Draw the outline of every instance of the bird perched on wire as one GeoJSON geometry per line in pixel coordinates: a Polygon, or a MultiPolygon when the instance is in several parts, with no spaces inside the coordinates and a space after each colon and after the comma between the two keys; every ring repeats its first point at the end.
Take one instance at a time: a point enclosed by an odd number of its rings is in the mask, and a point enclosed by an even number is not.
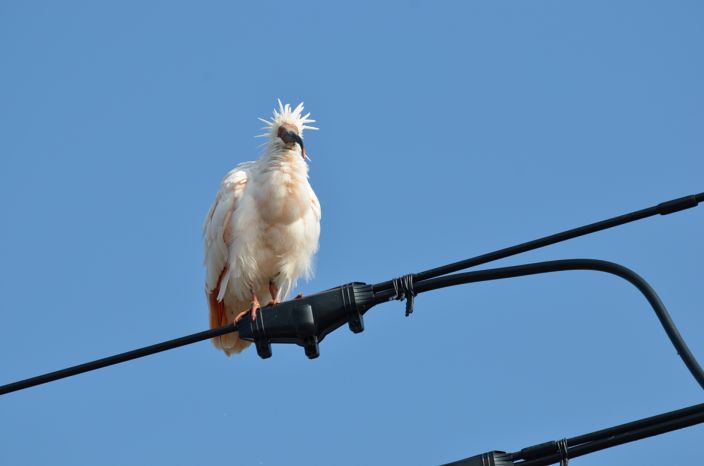
{"type": "MultiPolygon", "coordinates": [[[[308,181],[308,159],[303,140],[303,130],[316,128],[308,126],[310,113],[303,115],[303,102],[294,109],[280,101],[270,120],[259,119],[266,124],[265,133],[259,136],[267,139],[263,154],[258,160],[240,164],[225,176],[204,224],[204,234],[206,277],[206,290],[210,311],[210,327],[214,328],[250,317],[254,320],[263,302],[266,308],[286,299],[299,277],[309,278],[312,271],[312,259],[318,248],[321,212],[319,202],[308,181]]],[[[251,343],[239,339],[238,333],[234,332],[213,339],[215,345],[228,355],[242,351],[251,343]]]]}

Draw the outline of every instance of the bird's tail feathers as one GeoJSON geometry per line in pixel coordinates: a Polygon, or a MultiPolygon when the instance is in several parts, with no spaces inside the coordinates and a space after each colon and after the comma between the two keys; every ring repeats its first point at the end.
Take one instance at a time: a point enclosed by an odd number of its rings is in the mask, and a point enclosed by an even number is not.
{"type": "MultiPolygon", "coordinates": [[[[208,299],[210,311],[210,328],[217,328],[232,323],[234,316],[229,316],[225,306],[224,299],[220,299],[220,287],[222,279],[222,274],[216,288],[208,292],[208,299]]],[[[212,341],[215,347],[224,351],[229,356],[235,353],[239,353],[250,345],[251,343],[240,339],[238,332],[232,332],[230,333],[213,338],[212,341]]]]}

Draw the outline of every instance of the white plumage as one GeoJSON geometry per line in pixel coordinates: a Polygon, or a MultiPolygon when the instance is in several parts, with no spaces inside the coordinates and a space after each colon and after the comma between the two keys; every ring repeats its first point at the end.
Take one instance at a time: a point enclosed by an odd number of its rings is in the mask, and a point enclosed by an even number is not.
{"type": "MultiPolygon", "coordinates": [[[[308,181],[307,157],[302,139],[303,129],[318,129],[305,125],[315,121],[308,118],[310,114],[302,116],[303,102],[294,109],[279,102],[279,108],[273,112],[271,121],[261,119],[266,125],[266,133],[259,136],[267,138],[263,155],[257,161],[242,163],[226,175],[205,221],[204,232],[206,279],[206,291],[210,308],[210,328],[227,324],[245,317],[247,312],[256,313],[260,303],[276,303],[287,298],[299,277],[309,278],[312,272],[312,259],[318,248],[321,212],[318,200],[308,181]]],[[[214,345],[229,354],[242,351],[250,343],[240,340],[236,332],[213,339],[214,345]]]]}

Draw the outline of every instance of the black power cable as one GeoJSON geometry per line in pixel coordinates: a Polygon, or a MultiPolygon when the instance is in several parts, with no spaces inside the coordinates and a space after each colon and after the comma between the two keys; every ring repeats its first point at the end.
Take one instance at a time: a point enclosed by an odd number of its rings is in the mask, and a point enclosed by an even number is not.
{"type": "MultiPolygon", "coordinates": [[[[642,419],[612,427],[570,438],[567,442],[569,447],[590,443],[607,439],[630,432],[651,427],[658,425],[669,424],[680,419],[704,415],[704,403],[695,405],[642,419]]],[[[516,458],[526,458],[519,453],[514,454],[516,458]]]]}
{"type": "MultiPolygon", "coordinates": [[[[254,342],[259,355],[264,358],[271,357],[271,343],[295,343],[304,347],[308,356],[312,358],[319,356],[318,344],[326,335],[347,323],[353,332],[360,332],[364,329],[362,316],[374,305],[388,301],[394,292],[389,291],[373,294],[372,286],[361,283],[352,283],[297,300],[287,301],[258,314],[255,322],[244,318],[237,327],[232,324],[142,348],[1,386],[0,395],[134,359],[239,330],[240,338],[254,342]]],[[[596,270],[620,276],[635,285],[647,298],[670,339],[697,382],[704,387],[704,373],[679,333],[664,305],[650,285],[641,277],[629,269],[611,262],[589,259],[569,259],[461,273],[427,280],[414,285],[416,294],[450,286],[529,275],[570,270],[596,270]]]]}
{"type": "Polygon", "coordinates": [[[626,443],[688,427],[704,422],[704,403],[646,418],[560,441],[551,441],[524,448],[519,451],[508,453],[501,451],[493,451],[447,464],[443,466],[545,466],[626,443]],[[561,443],[565,448],[561,449],[561,443]]]}
{"type": "Polygon", "coordinates": [[[209,339],[232,332],[237,330],[233,323],[224,326],[166,341],[92,361],[15,382],[0,386],[0,395],[2,395],[65,378],[150,355],[209,339]]]}
{"type": "MultiPolygon", "coordinates": [[[[704,390],[704,372],[682,338],[663,303],[650,285],[641,277],[631,270],[618,264],[606,261],[590,259],[566,259],[490,269],[449,275],[422,281],[413,285],[415,292],[420,293],[456,285],[538,274],[572,270],[590,270],[599,271],[616,275],[628,281],[638,288],[651,305],[672,343],[695,379],[704,390]]],[[[390,290],[375,294],[375,302],[386,302],[394,293],[390,290]]]]}
{"type": "MultiPolygon", "coordinates": [[[[565,231],[491,252],[453,263],[414,274],[412,279],[416,282],[433,278],[509,257],[515,255],[586,235],[657,215],[666,215],[697,206],[699,202],[704,202],[704,192],[694,195],[690,195],[664,202],[651,207],[565,231]]],[[[393,289],[393,281],[387,281],[374,285],[375,292],[393,289]]]]}
{"type": "MultiPolygon", "coordinates": [[[[390,292],[398,281],[392,280],[374,285],[355,283],[342,286],[298,300],[285,302],[271,308],[265,313],[259,313],[257,321],[251,322],[247,319],[241,322],[239,328],[232,324],[163,342],[1,386],[1,395],[142,357],[215,337],[239,330],[240,335],[256,343],[258,354],[263,357],[271,356],[271,342],[296,343],[305,347],[308,357],[316,357],[318,353],[318,343],[327,334],[347,322],[352,332],[362,332],[363,328],[362,315],[372,306],[384,300],[412,296],[423,289],[423,281],[432,279],[442,275],[585,235],[656,215],[663,215],[694,207],[704,200],[704,192],[664,202],[654,206],[531,241],[423,272],[406,276],[404,282],[409,293],[390,292]],[[266,313],[267,326],[262,320],[266,313]]],[[[682,340],[673,325],[674,331],[668,331],[671,340],[682,340]]],[[[425,286],[439,286],[439,282],[428,282],[425,286]]],[[[669,319],[665,311],[666,321],[661,321],[665,326],[669,319]]],[[[407,313],[411,310],[407,305],[407,313]]]]}
{"type": "MultiPolygon", "coordinates": [[[[679,416],[671,420],[655,424],[644,428],[636,429],[606,438],[599,439],[585,444],[578,445],[572,448],[568,448],[567,453],[567,458],[574,458],[622,444],[635,441],[665,433],[699,424],[704,422],[704,413],[701,409],[699,412],[688,416],[679,416]]],[[[531,462],[517,463],[525,466],[539,466],[553,463],[557,461],[551,458],[546,461],[540,462],[531,462]]]]}

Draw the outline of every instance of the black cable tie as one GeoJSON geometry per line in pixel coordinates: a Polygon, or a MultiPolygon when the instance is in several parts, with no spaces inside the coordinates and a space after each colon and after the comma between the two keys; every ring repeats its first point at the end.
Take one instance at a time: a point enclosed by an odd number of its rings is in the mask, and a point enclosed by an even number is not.
{"type": "Polygon", "coordinates": [[[414,298],[417,294],[414,289],[413,283],[414,279],[414,274],[408,274],[392,280],[392,284],[395,292],[395,296],[391,298],[399,301],[406,300],[406,307],[405,316],[407,317],[413,312],[414,302],[414,298]]]}
{"type": "Polygon", "coordinates": [[[567,441],[568,439],[564,438],[556,442],[557,443],[560,460],[560,466],[568,466],[569,460],[567,441]]]}

